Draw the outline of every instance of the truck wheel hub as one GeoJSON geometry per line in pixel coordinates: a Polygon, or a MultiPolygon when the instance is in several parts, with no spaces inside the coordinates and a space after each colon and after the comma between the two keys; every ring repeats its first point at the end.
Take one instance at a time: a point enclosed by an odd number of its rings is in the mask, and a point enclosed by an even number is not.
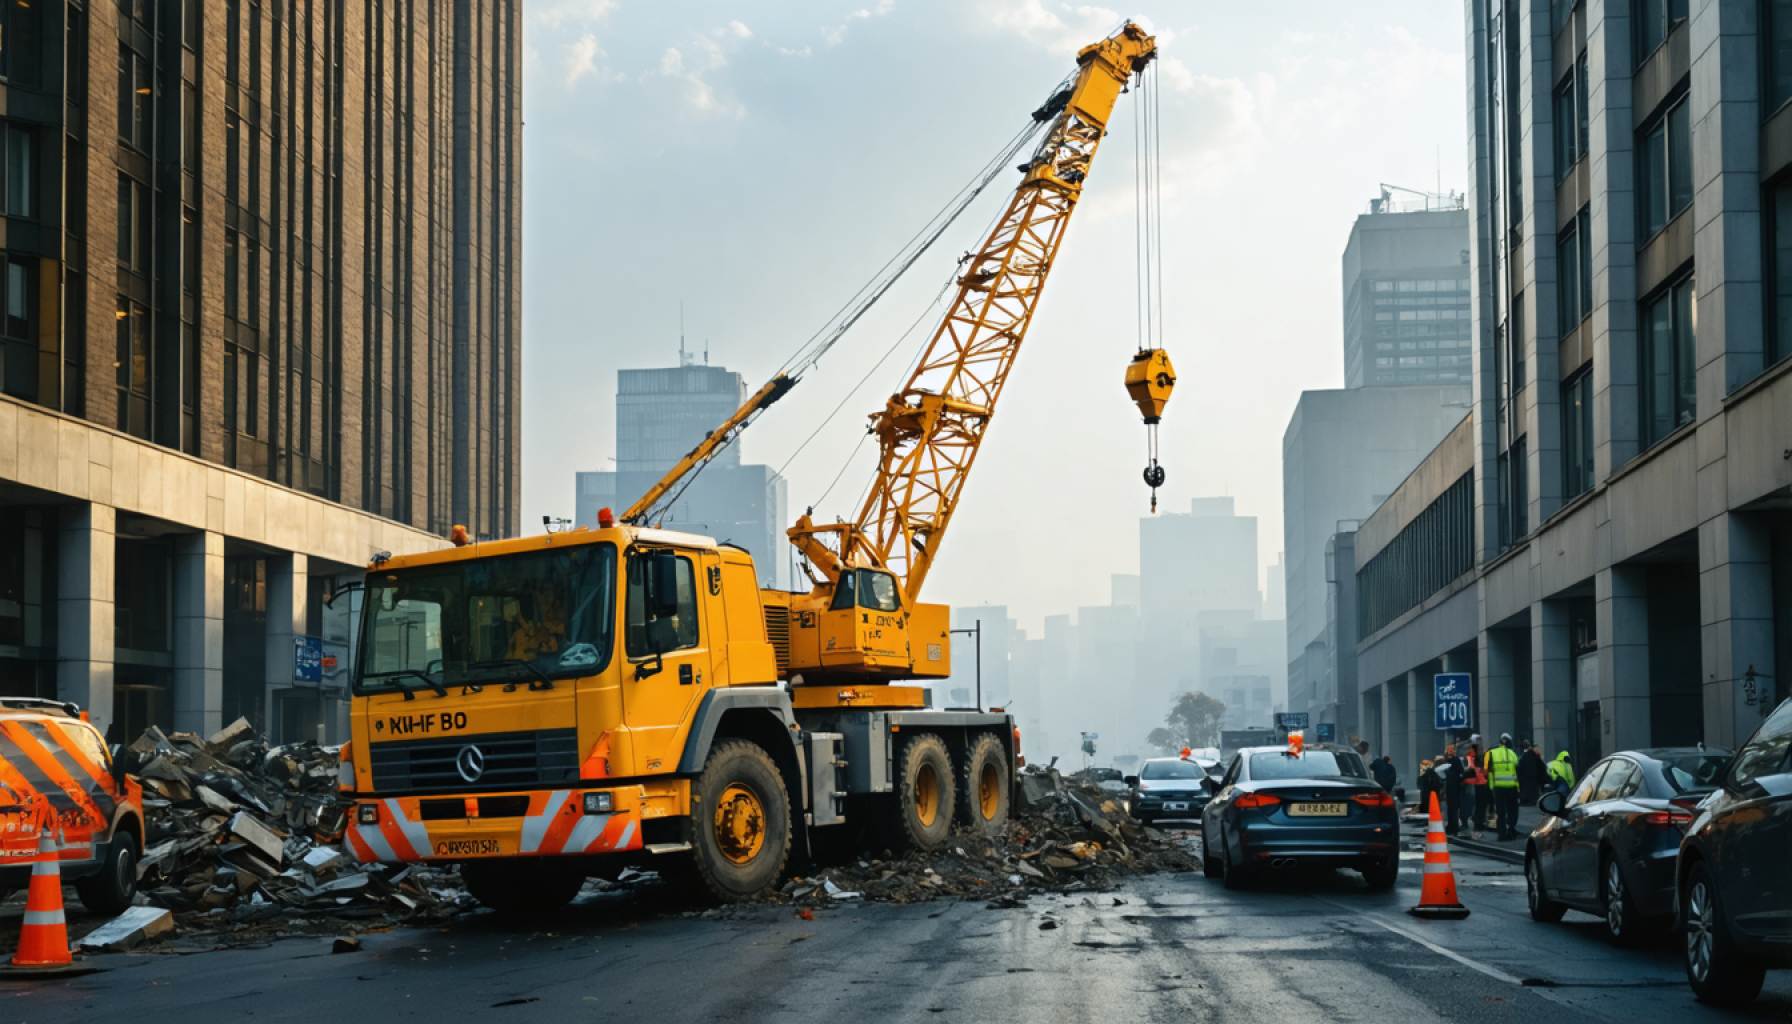
{"type": "Polygon", "coordinates": [[[714,832],[720,851],[726,859],[735,864],[744,864],[754,859],[764,846],[766,830],[764,805],[756,793],[745,785],[737,783],[728,786],[718,801],[714,817],[714,832]]]}

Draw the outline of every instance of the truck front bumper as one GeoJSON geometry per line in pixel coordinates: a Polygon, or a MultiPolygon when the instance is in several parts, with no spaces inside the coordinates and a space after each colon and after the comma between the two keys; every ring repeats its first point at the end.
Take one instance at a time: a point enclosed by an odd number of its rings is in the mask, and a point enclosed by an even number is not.
{"type": "Polygon", "coordinates": [[[489,857],[584,856],[626,852],[642,848],[642,788],[637,786],[545,790],[526,793],[492,793],[355,799],[346,836],[347,846],[360,862],[456,861],[489,857]],[[587,807],[587,795],[609,794],[608,811],[587,807]]]}

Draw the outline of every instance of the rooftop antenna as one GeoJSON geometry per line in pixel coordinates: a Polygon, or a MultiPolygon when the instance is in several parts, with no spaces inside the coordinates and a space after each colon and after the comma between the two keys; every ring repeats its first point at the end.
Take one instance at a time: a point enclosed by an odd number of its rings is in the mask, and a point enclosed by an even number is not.
{"type": "Polygon", "coordinates": [[[686,354],[685,335],[685,318],[684,303],[681,298],[679,305],[680,321],[679,346],[679,366],[688,365],[686,354]]]}
{"type": "Polygon", "coordinates": [[[706,337],[705,342],[704,355],[703,357],[705,366],[708,366],[710,362],[710,339],[706,337]]]}

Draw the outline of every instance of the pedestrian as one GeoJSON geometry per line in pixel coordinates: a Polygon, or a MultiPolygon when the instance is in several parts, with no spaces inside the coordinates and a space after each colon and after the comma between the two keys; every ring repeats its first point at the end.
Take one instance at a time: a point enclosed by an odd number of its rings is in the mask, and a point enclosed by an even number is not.
{"type": "Polygon", "coordinates": [[[1392,763],[1390,756],[1384,755],[1383,757],[1372,762],[1369,768],[1374,779],[1385,791],[1392,793],[1397,779],[1397,773],[1392,763]]]}
{"type": "Polygon", "coordinates": [[[1470,837],[1477,840],[1483,837],[1478,813],[1483,809],[1478,805],[1481,795],[1480,781],[1485,777],[1479,745],[1471,739],[1463,760],[1463,784],[1462,802],[1464,810],[1464,819],[1470,831],[1470,837]]]}
{"type": "Polygon", "coordinates": [[[1356,744],[1355,748],[1364,761],[1367,763],[1371,761],[1370,755],[1371,747],[1367,740],[1359,740],[1356,744]]]}
{"type": "Polygon", "coordinates": [[[1547,780],[1546,767],[1539,748],[1528,739],[1519,743],[1521,751],[1518,768],[1519,794],[1519,803],[1523,806],[1533,806],[1547,780]]]}
{"type": "Polygon", "coordinates": [[[1453,837],[1457,834],[1464,819],[1463,793],[1464,789],[1463,781],[1464,767],[1454,743],[1445,745],[1444,752],[1433,766],[1443,785],[1443,799],[1447,807],[1447,819],[1446,834],[1453,837]]]}
{"type": "Polygon", "coordinates": [[[1496,809],[1497,841],[1517,840],[1518,772],[1519,755],[1513,746],[1513,739],[1509,733],[1502,733],[1499,746],[1490,749],[1485,756],[1485,767],[1496,809]]]}
{"type": "Polygon", "coordinates": [[[1421,759],[1419,766],[1417,799],[1419,809],[1425,809],[1429,807],[1430,795],[1438,791],[1439,781],[1434,768],[1434,761],[1430,759],[1421,759]]]}
{"type": "Polygon", "coordinates": [[[1576,778],[1569,752],[1564,749],[1545,767],[1551,783],[1565,797],[1574,787],[1576,778]]]}

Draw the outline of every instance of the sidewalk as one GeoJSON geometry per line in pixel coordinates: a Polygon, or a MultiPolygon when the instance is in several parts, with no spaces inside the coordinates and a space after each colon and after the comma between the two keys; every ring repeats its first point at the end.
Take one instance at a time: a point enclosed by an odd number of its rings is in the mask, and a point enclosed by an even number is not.
{"type": "MultiPolygon", "coordinates": [[[[1472,839],[1466,828],[1448,841],[1453,847],[1515,864],[1523,864],[1525,844],[1524,838],[1548,817],[1533,806],[1519,806],[1517,828],[1520,838],[1501,842],[1496,839],[1497,833],[1493,828],[1483,831],[1481,840],[1472,839]]],[[[1415,807],[1406,810],[1403,824],[1423,830],[1427,818],[1425,810],[1415,807]]]]}

